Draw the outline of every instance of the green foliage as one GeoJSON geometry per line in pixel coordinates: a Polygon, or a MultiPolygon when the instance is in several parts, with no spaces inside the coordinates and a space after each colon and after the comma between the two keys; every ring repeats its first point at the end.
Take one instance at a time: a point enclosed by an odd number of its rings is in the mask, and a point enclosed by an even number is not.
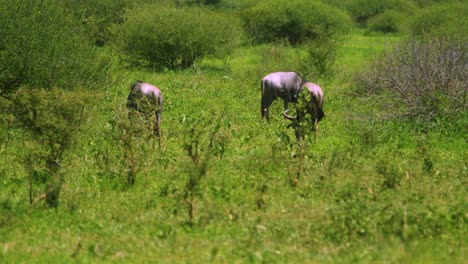
{"type": "Polygon", "coordinates": [[[262,1],[253,7],[245,11],[242,15],[246,25],[247,30],[250,34],[258,42],[277,42],[285,39],[292,44],[298,44],[310,41],[322,41],[326,42],[340,37],[347,32],[348,27],[348,18],[345,13],[340,10],[316,1],[313,2],[298,0],[292,1],[278,1],[270,2],[262,1]]]}
{"type": "Polygon", "coordinates": [[[190,7],[183,7],[179,8],[167,6],[153,5],[146,5],[127,10],[124,22],[112,28],[114,43],[123,52],[128,55],[132,62],[148,65],[158,68],[166,67],[173,69],[189,67],[198,59],[210,55],[228,52],[239,43],[241,34],[240,27],[236,19],[228,15],[216,12],[206,8],[190,7]]]}
{"type": "Polygon", "coordinates": [[[336,51],[345,33],[348,31],[349,19],[345,13],[334,7],[317,2],[315,2],[297,0],[293,1],[260,2],[246,11],[242,14],[247,30],[254,39],[258,42],[277,42],[286,41],[294,45],[302,44],[307,52],[308,58],[303,60],[302,66],[319,75],[325,74],[330,72],[335,60],[336,51]]]}
{"type": "Polygon", "coordinates": [[[359,24],[364,25],[367,20],[378,14],[382,13],[385,9],[385,1],[375,0],[358,0],[354,1],[348,1],[346,7],[347,10],[351,15],[355,22],[359,24]]]}
{"type": "Polygon", "coordinates": [[[399,12],[391,10],[388,10],[369,19],[368,22],[368,28],[373,31],[387,33],[393,33],[400,32],[405,22],[405,15],[399,12]]]}
{"type": "Polygon", "coordinates": [[[90,0],[82,0],[80,1],[70,0],[65,1],[65,5],[67,10],[72,13],[75,19],[84,25],[86,32],[90,38],[94,40],[97,45],[102,45],[108,41],[107,28],[113,23],[117,23],[121,22],[125,8],[130,8],[133,4],[137,4],[146,0],[102,0],[98,1],[90,0]]]}
{"type": "MultiPolygon", "coordinates": [[[[355,22],[362,26],[366,26],[369,20],[379,15],[391,10],[398,13],[403,14],[409,14],[415,9],[415,5],[411,1],[405,0],[350,0],[345,2],[345,8],[351,16],[355,22]]],[[[386,15],[386,19],[390,19],[387,17],[391,15],[386,15]]],[[[381,20],[385,18],[380,18],[381,20]]]]}
{"type": "Polygon", "coordinates": [[[466,4],[458,3],[454,3],[450,4],[443,4],[435,5],[422,9],[411,18],[409,25],[409,29],[412,35],[421,36],[429,34],[457,35],[466,38],[466,33],[468,29],[468,19],[466,15],[468,11],[468,8],[466,4]]]}
{"type": "MultiPolygon", "coordinates": [[[[33,140],[30,128],[20,128],[11,111],[0,116],[0,131],[0,259],[7,263],[38,262],[50,263],[77,262],[159,262],[178,263],[191,262],[304,263],[312,261],[324,263],[464,263],[466,247],[466,127],[466,117],[454,122],[439,118],[423,133],[414,127],[414,120],[384,119],[378,103],[390,99],[364,96],[352,89],[354,71],[367,67],[368,58],[377,58],[386,43],[400,39],[399,35],[373,36],[353,32],[338,49],[336,60],[341,68],[333,78],[325,79],[315,76],[313,81],[324,88],[327,118],[320,122],[317,142],[302,146],[298,145],[293,130],[285,128],[290,123],[281,118],[282,104],[276,101],[272,106],[270,123],[262,122],[258,112],[260,79],[269,71],[292,67],[307,73],[300,65],[308,53],[303,46],[277,45],[245,46],[236,50],[227,62],[210,56],[198,62],[195,70],[155,72],[150,70],[114,68],[109,76],[117,83],[88,93],[59,91],[64,96],[48,96],[69,102],[63,106],[60,102],[39,103],[41,116],[65,110],[84,101],[92,110],[73,136],[62,158],[60,204],[53,210],[29,206],[28,199],[30,181],[33,187],[33,199],[40,197],[48,182],[53,182],[45,160],[34,153],[47,154],[47,148],[33,140]],[[130,119],[124,107],[130,85],[136,78],[159,85],[165,97],[161,147],[154,147],[148,135],[144,116],[130,119]],[[23,166],[25,159],[31,160],[34,172],[23,166]],[[132,187],[128,189],[128,175],[135,176],[132,187]]],[[[12,109],[13,104],[1,98],[0,109],[12,109]]],[[[49,131],[55,131],[55,124],[70,124],[74,122],[51,122],[49,131]]],[[[20,89],[21,97],[26,101],[28,89],[20,89]]]]}
{"type": "Polygon", "coordinates": [[[336,57],[336,53],[340,44],[340,40],[335,39],[331,39],[327,41],[312,41],[308,42],[303,45],[304,50],[306,50],[308,55],[307,59],[303,60],[301,66],[308,72],[312,72],[314,76],[332,76],[334,72],[334,69],[336,57]]]}
{"type": "Polygon", "coordinates": [[[117,110],[115,116],[110,120],[112,127],[110,135],[114,140],[114,144],[118,146],[121,153],[121,156],[114,156],[114,158],[120,159],[121,164],[126,164],[118,173],[118,176],[124,176],[124,179],[117,178],[121,182],[116,182],[115,185],[127,188],[132,187],[136,183],[137,175],[141,169],[144,158],[141,153],[148,149],[149,146],[153,146],[154,151],[155,139],[151,133],[154,122],[154,114],[152,117],[145,114],[143,114],[132,109],[133,110],[117,110]]]}
{"type": "Polygon", "coordinates": [[[463,0],[411,0],[419,7],[427,7],[433,5],[442,4],[457,3],[462,3],[465,1],[463,0]]]}
{"type": "Polygon", "coordinates": [[[15,117],[15,126],[21,128],[27,132],[27,138],[23,143],[28,151],[24,158],[23,163],[29,174],[29,199],[31,204],[34,204],[38,198],[34,197],[33,187],[37,182],[45,184],[45,193],[43,197],[48,205],[52,207],[57,207],[59,202],[59,196],[64,179],[62,171],[62,162],[66,156],[66,152],[70,149],[77,132],[81,125],[85,120],[85,108],[87,97],[82,93],[77,93],[65,92],[56,88],[49,91],[30,89],[20,89],[13,99],[12,109],[10,111],[15,117]]]}
{"type": "Polygon", "coordinates": [[[29,0],[22,1],[0,0],[0,94],[5,96],[16,90],[22,85],[27,85],[33,87],[51,88],[55,86],[72,89],[78,86],[89,88],[94,88],[106,82],[106,76],[109,65],[108,60],[104,58],[86,42],[81,28],[70,18],[60,2],[55,0],[43,0],[39,1],[29,0]]]}

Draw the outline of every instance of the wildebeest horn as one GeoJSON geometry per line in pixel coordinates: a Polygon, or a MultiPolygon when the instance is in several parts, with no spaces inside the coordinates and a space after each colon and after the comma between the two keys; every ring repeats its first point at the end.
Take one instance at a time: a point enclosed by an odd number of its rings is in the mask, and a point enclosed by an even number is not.
{"type": "Polygon", "coordinates": [[[290,110],[286,110],[283,112],[283,116],[287,119],[292,121],[297,119],[297,117],[291,116],[286,113],[290,110]]]}

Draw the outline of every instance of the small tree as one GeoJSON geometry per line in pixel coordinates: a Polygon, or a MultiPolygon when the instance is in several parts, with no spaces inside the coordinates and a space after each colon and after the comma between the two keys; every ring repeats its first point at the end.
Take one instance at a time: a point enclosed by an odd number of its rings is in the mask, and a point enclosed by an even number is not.
{"type": "Polygon", "coordinates": [[[399,44],[371,65],[368,70],[360,74],[357,78],[357,84],[359,88],[359,93],[378,97],[387,118],[403,117],[426,120],[431,120],[436,117],[444,116],[453,118],[466,113],[467,103],[468,64],[466,38],[460,38],[441,35],[423,37],[413,37],[399,44]]]}
{"type": "Polygon", "coordinates": [[[77,21],[82,23],[88,36],[93,39],[96,45],[101,46],[108,42],[109,38],[108,29],[113,23],[121,23],[123,19],[123,15],[126,8],[129,8],[133,5],[145,3],[152,0],[98,0],[100,1],[92,0],[82,0],[78,1],[74,0],[64,0],[65,6],[73,15],[77,21]]]}
{"type": "Polygon", "coordinates": [[[464,36],[465,36],[468,29],[468,20],[466,16],[468,11],[468,7],[466,4],[453,2],[455,3],[436,4],[419,10],[409,21],[409,30],[412,35],[417,36],[424,36],[429,34],[440,33],[454,35],[458,34],[464,36]]]}
{"type": "Polygon", "coordinates": [[[349,0],[347,1],[339,1],[342,2],[346,2],[343,5],[348,12],[356,23],[361,26],[366,26],[369,21],[375,17],[380,15],[391,10],[403,14],[408,14],[412,12],[416,7],[413,1],[401,0],[349,0]]]}
{"type": "Polygon", "coordinates": [[[111,135],[117,143],[121,151],[120,164],[125,164],[123,176],[125,174],[125,183],[126,187],[131,187],[136,183],[137,175],[140,170],[140,166],[145,155],[143,150],[147,146],[152,146],[154,150],[154,140],[156,140],[151,132],[151,124],[153,124],[155,120],[149,120],[147,115],[133,110],[126,110],[124,111],[116,111],[116,114],[111,121],[112,126],[111,135]]]}
{"type": "Polygon", "coordinates": [[[80,87],[90,88],[99,86],[106,82],[107,71],[110,65],[109,60],[100,55],[97,50],[90,45],[85,38],[82,26],[74,22],[63,7],[63,2],[56,0],[0,0],[0,96],[8,97],[21,86],[41,87],[49,89],[55,86],[65,89],[80,87]]]}
{"type": "Polygon", "coordinates": [[[133,63],[147,65],[158,68],[165,68],[176,69],[189,67],[198,59],[208,55],[225,53],[238,44],[242,31],[239,23],[234,17],[202,7],[175,7],[153,4],[155,5],[143,5],[126,11],[123,24],[115,24],[111,29],[113,42],[119,49],[127,55],[133,63]]]}
{"type": "Polygon", "coordinates": [[[76,92],[68,92],[55,88],[49,91],[37,89],[21,89],[13,99],[13,103],[11,111],[15,118],[15,125],[24,130],[26,134],[24,144],[27,150],[26,154],[23,158],[23,164],[29,173],[29,198],[31,205],[40,199],[44,198],[48,206],[53,207],[57,207],[59,203],[59,195],[64,181],[63,162],[81,125],[85,120],[86,97],[84,93],[76,92]],[[44,185],[44,194],[36,196],[34,192],[34,186],[39,183],[44,185]]]}
{"type": "Polygon", "coordinates": [[[208,163],[212,156],[220,154],[219,153],[218,145],[224,145],[220,131],[221,127],[221,119],[214,121],[214,125],[208,125],[203,122],[195,122],[185,134],[183,147],[191,161],[191,165],[189,167],[189,176],[186,183],[183,195],[183,199],[187,207],[188,222],[191,227],[194,224],[195,198],[200,195],[200,183],[204,176],[206,175],[208,167],[208,163]]]}
{"type": "Polygon", "coordinates": [[[335,59],[335,54],[339,44],[343,37],[349,29],[350,19],[343,11],[328,5],[318,2],[299,0],[288,1],[284,0],[271,2],[261,1],[256,5],[246,10],[242,15],[248,32],[256,42],[270,42],[277,43],[287,41],[292,45],[299,46],[303,44],[309,56],[305,61],[304,66],[320,74],[324,74],[331,69],[335,59]]]}
{"type": "Polygon", "coordinates": [[[405,22],[405,15],[399,12],[391,10],[388,10],[369,19],[368,24],[369,29],[374,31],[386,33],[395,33],[401,31],[402,26],[405,22]]]}

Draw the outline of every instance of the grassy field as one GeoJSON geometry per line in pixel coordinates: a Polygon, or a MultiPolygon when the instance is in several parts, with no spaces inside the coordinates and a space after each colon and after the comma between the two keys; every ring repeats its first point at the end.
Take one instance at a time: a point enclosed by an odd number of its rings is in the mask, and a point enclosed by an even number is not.
{"type": "Polygon", "coordinates": [[[27,135],[12,130],[0,133],[0,263],[90,263],[113,262],[150,263],[204,263],[209,262],[246,263],[325,263],[329,262],[388,263],[463,263],[467,239],[465,222],[467,217],[466,192],[467,159],[466,126],[439,124],[422,133],[409,123],[385,121],[375,118],[372,100],[353,96],[353,74],[366,66],[369,59],[376,56],[388,45],[397,41],[398,37],[368,36],[356,33],[349,36],[338,54],[338,68],[334,77],[322,78],[305,73],[306,77],[324,88],[326,118],[320,123],[317,142],[309,141],[301,148],[296,144],[293,131],[281,117],[282,103],[276,102],[272,108],[270,123],[262,122],[260,116],[260,79],[269,72],[280,70],[296,70],[302,52],[286,47],[257,46],[238,48],[228,60],[206,59],[189,70],[178,72],[156,72],[121,67],[113,70],[113,86],[105,87],[95,96],[88,110],[89,116],[64,164],[65,180],[58,209],[45,209],[40,201],[31,208],[28,201],[27,173],[19,161],[25,150],[22,139],[27,135]],[[128,138],[126,131],[131,129],[124,106],[130,85],[138,79],[160,86],[165,98],[162,126],[163,139],[160,148],[145,135],[128,138]],[[125,183],[129,166],[136,170],[136,184],[129,188],[125,183]],[[191,155],[186,154],[190,145],[199,152],[191,155]],[[290,184],[299,172],[300,177],[297,185],[290,184]],[[131,140],[131,150],[124,144],[131,140]],[[130,154],[135,161],[127,162],[130,154]]]}

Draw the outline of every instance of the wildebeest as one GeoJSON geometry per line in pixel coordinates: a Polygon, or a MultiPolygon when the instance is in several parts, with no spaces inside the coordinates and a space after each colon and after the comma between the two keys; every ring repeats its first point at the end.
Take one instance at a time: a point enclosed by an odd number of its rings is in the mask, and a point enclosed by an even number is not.
{"type": "Polygon", "coordinates": [[[283,116],[289,120],[293,121],[292,125],[296,130],[296,138],[302,138],[303,136],[302,132],[300,132],[300,123],[306,118],[306,114],[310,114],[312,123],[314,125],[315,139],[317,139],[317,135],[318,123],[325,115],[323,109],[323,92],[321,88],[317,85],[313,83],[309,82],[305,82],[301,88],[301,94],[307,95],[310,94],[310,98],[305,98],[304,103],[300,103],[296,104],[296,116],[291,116],[287,114],[288,110],[283,111],[283,116]]]}
{"type": "Polygon", "coordinates": [[[278,97],[282,98],[284,103],[284,110],[288,110],[288,102],[297,102],[297,96],[303,82],[303,79],[295,72],[275,72],[267,75],[261,80],[262,97],[261,98],[261,111],[262,119],[267,118],[269,121],[269,113],[268,109],[274,100],[278,97]]]}
{"type": "Polygon", "coordinates": [[[154,119],[153,134],[159,137],[161,136],[160,126],[162,110],[163,101],[163,97],[161,91],[156,86],[140,81],[136,81],[131,87],[130,92],[128,96],[126,105],[128,109],[132,109],[137,111],[146,115],[154,115],[155,121],[154,119]]]}

